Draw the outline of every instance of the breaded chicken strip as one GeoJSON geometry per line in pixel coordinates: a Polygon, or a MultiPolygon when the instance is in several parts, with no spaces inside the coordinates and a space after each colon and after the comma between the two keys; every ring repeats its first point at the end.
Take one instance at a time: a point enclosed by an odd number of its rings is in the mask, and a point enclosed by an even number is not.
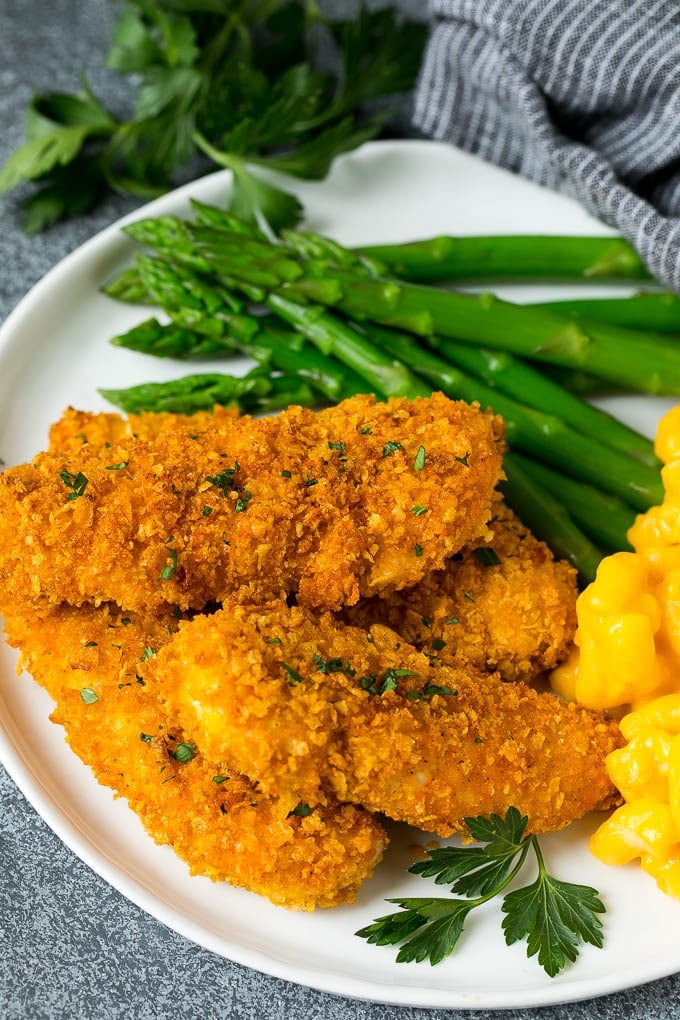
{"type": "Polygon", "coordinates": [[[170,637],[178,622],[171,614],[142,618],[105,604],[98,609],[58,607],[42,620],[16,613],[5,621],[10,643],[21,648],[23,664],[58,703],[52,718],[64,727],[71,748],[92,769],[98,781],[125,797],[157,844],[170,844],[194,873],[244,887],[289,908],[310,909],[353,901],[360,883],[370,875],[388,843],[383,827],[366,812],[349,805],[328,804],[322,812],[301,807],[294,815],[273,796],[264,795],[251,781],[201,753],[190,734],[182,730],[162,708],[153,683],[143,679],[144,667],[170,637]]]}
{"type": "Polygon", "coordinates": [[[338,609],[365,596],[411,585],[468,542],[486,537],[495,485],[501,472],[501,421],[472,406],[435,394],[430,399],[377,401],[364,395],[319,412],[293,407],[276,417],[253,420],[248,416],[216,422],[189,434],[184,427],[163,432],[151,442],[123,438],[102,456],[101,448],[85,443],[76,454],[41,454],[33,463],[10,469],[0,477],[0,589],[9,597],[54,603],[115,602],[127,609],[147,611],[169,604],[199,609],[212,600],[220,601],[242,586],[249,586],[254,599],[266,599],[292,592],[308,607],[338,609]]]}
{"type": "Polygon", "coordinates": [[[280,602],[262,608],[231,603],[209,619],[200,617],[181,625],[178,633],[150,664],[151,673],[162,683],[168,704],[211,756],[220,756],[292,805],[300,800],[313,805],[329,794],[444,836],[465,830],[464,817],[504,812],[512,805],[528,816],[532,833],[559,829],[594,808],[608,806],[616,796],[603,764],[607,754],[621,743],[617,723],[522,684],[504,684],[498,677],[434,661],[403,642],[394,632],[377,624],[368,632],[345,626],[328,613],[320,618],[280,602]]]}
{"type": "Polygon", "coordinates": [[[342,614],[347,622],[365,629],[378,622],[396,630],[404,640],[425,652],[440,652],[445,658],[486,671],[498,671],[505,680],[529,682],[559,664],[568,655],[576,628],[577,573],[566,561],[556,561],[546,544],[536,539],[511,511],[501,506],[490,523],[491,539],[467,547],[448,561],[444,569],[427,574],[414,588],[362,601],[342,614]]]}

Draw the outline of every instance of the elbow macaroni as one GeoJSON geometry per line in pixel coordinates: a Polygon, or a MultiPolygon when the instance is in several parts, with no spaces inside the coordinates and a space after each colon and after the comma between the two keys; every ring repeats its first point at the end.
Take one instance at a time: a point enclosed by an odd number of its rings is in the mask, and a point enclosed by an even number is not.
{"type": "Polygon", "coordinates": [[[625,864],[637,859],[664,892],[680,898],[680,404],[668,413],[659,424],[655,448],[664,465],[662,475],[665,492],[664,503],[639,516],[628,535],[635,552],[614,554],[602,560],[595,580],[581,595],[577,603],[578,625],[574,651],[566,663],[553,672],[551,682],[557,693],[595,709],[633,708],[620,722],[626,745],[607,756],[607,771],[626,802],[596,831],[589,846],[596,857],[608,864],[625,864]]]}

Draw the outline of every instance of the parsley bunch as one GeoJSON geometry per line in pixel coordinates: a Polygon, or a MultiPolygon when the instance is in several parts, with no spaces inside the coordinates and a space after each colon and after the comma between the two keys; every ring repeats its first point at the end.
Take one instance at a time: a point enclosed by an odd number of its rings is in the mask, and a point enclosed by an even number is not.
{"type": "Polygon", "coordinates": [[[362,11],[352,20],[329,21],[320,14],[313,0],[240,0],[129,0],[114,28],[106,65],[122,75],[133,75],[137,94],[129,119],[118,119],[93,93],[85,78],[76,94],[50,93],[33,96],[26,117],[27,142],[12,154],[0,172],[0,193],[32,180],[40,187],[23,202],[25,231],[36,234],[59,219],[90,210],[108,189],[146,198],[157,196],[174,184],[176,174],[198,151],[234,173],[231,209],[250,222],[262,216],[274,230],[297,224],[302,211],[298,198],[266,182],[246,166],[256,164],[307,179],[323,179],[335,157],[378,135],[390,111],[368,114],[365,107],[412,87],[425,38],[422,25],[398,23],[392,10],[362,11]],[[332,38],[338,57],[335,73],[319,70],[317,52],[323,34],[332,38]]]}
{"type": "Polygon", "coordinates": [[[409,898],[387,900],[400,906],[401,911],[381,917],[355,934],[376,945],[401,945],[396,962],[429,961],[433,966],[452,953],[461,937],[468,913],[504,891],[522,868],[530,850],[534,853],[538,869],[537,878],[530,884],[506,894],[502,902],[504,936],[508,945],[527,939],[527,956],[537,955],[538,961],[550,977],[554,977],[570,962],[576,961],[581,942],[603,947],[602,924],[598,916],[605,909],[595,889],[559,880],[548,873],[536,836],[525,836],[527,821],[514,807],[509,807],[504,820],[496,814],[464,820],[478,845],[466,847],[444,847],[428,851],[428,859],[414,864],[409,872],[434,879],[436,884],[450,884],[453,892],[465,898],[409,898]]]}

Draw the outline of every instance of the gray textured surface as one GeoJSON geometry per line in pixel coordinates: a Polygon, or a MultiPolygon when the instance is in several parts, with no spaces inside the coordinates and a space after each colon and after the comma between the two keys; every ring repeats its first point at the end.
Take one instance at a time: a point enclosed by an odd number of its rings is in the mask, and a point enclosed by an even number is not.
{"type": "MultiPolygon", "coordinates": [[[[82,1020],[177,1017],[226,1018],[274,1018],[384,1020],[467,1016],[458,1013],[383,1006],[330,996],[262,975],[214,956],[174,934],[122,898],[68,851],[31,809],[6,774],[0,769],[0,1014],[5,1020],[67,1017],[82,1020]]],[[[78,69],[87,68],[95,86],[118,101],[113,80],[97,70],[106,40],[112,5],[100,0],[15,0],[0,4],[0,162],[20,140],[22,111],[33,89],[75,87],[78,69]]],[[[123,199],[112,199],[93,215],[59,227],[37,239],[23,238],[9,202],[2,205],[0,240],[0,320],[4,318],[24,293],[60,258],[132,206],[123,199]]],[[[667,1018],[679,1016],[680,978],[676,977],[608,998],[560,1008],[475,1014],[517,1020],[521,1017],[584,1018],[667,1018]]],[[[402,6],[413,11],[423,8],[419,0],[402,1],[402,6]]]]}

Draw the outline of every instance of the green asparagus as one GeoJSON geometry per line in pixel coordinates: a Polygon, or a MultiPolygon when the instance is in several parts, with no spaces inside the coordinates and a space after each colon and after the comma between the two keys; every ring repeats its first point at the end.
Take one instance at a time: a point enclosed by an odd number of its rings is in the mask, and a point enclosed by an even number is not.
{"type": "Polygon", "coordinates": [[[139,413],[145,411],[180,413],[189,415],[202,410],[211,410],[215,405],[236,406],[242,413],[264,413],[280,410],[292,404],[313,405],[319,399],[304,380],[287,376],[273,377],[258,368],[242,377],[214,373],[190,375],[181,379],[160,383],[146,383],[123,389],[99,389],[104,398],[127,413],[139,413]]]}
{"type": "Polygon", "coordinates": [[[358,252],[386,265],[391,273],[405,280],[432,282],[471,280],[526,279],[599,279],[603,278],[649,280],[651,275],[632,246],[622,239],[609,237],[547,236],[542,235],[500,236],[458,237],[444,236],[402,244],[387,244],[361,247],[358,252]]]}
{"type": "Polygon", "coordinates": [[[632,329],[674,334],[680,334],[680,297],[671,293],[639,293],[630,297],[568,300],[531,303],[533,307],[545,308],[580,319],[587,319],[619,325],[632,329]]]}
{"type": "Polygon", "coordinates": [[[504,464],[518,465],[531,479],[559,500],[571,517],[596,544],[608,551],[632,549],[626,535],[635,520],[636,514],[630,505],[592,486],[585,485],[549,468],[544,464],[521,455],[514,451],[508,451],[505,456],[504,464]]]}
{"type": "Polygon", "coordinates": [[[582,583],[588,583],[594,579],[602,554],[600,550],[581,532],[563,506],[550,492],[539,485],[526,473],[517,461],[511,460],[506,471],[506,479],[500,486],[506,501],[535,535],[548,543],[557,557],[568,560],[578,570],[582,583]]]}

